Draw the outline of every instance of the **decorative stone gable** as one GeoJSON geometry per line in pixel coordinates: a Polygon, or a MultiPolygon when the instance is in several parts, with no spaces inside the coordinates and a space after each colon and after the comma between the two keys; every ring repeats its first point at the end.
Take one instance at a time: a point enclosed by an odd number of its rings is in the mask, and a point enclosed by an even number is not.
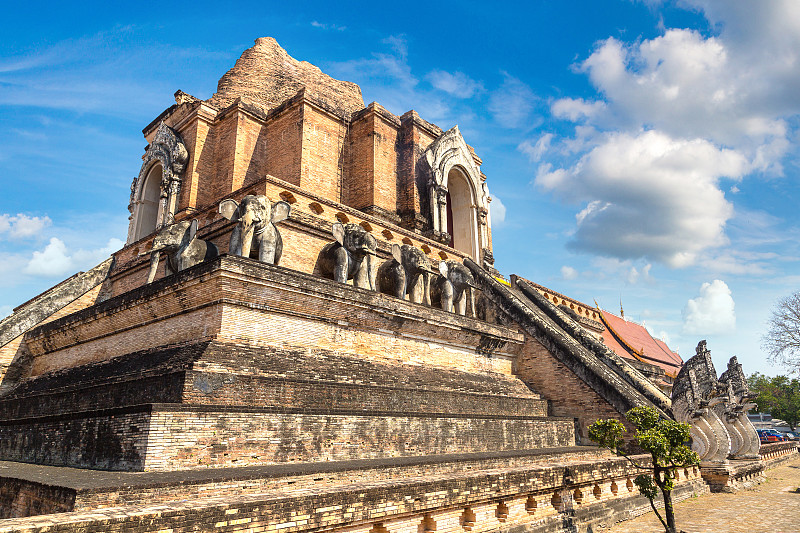
{"type": "Polygon", "coordinates": [[[147,148],[140,171],[131,186],[131,196],[128,208],[131,213],[127,243],[129,244],[172,222],[176,207],[182,178],[188,159],[188,151],[180,135],[162,121],[159,125],[153,140],[147,148]],[[156,205],[152,204],[156,195],[158,191],[156,205]],[[160,180],[158,175],[160,170],[160,180]]]}
{"type": "Polygon", "coordinates": [[[441,242],[450,243],[456,248],[471,255],[476,261],[493,263],[490,251],[489,235],[491,225],[488,206],[491,199],[483,176],[457,125],[433,141],[423,153],[429,169],[429,174],[427,182],[431,218],[432,236],[441,242]]]}

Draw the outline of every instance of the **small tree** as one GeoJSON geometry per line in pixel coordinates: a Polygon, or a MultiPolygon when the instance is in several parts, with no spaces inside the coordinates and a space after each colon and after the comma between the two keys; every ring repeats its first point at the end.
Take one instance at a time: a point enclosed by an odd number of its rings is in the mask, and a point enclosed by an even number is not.
{"type": "Polygon", "coordinates": [[[783,376],[770,377],[757,373],[755,373],[748,377],[748,386],[753,394],[757,395],[755,402],[759,410],[770,414],[774,417],[785,421],[794,432],[800,421],[800,381],[783,376]]]}
{"type": "Polygon", "coordinates": [[[627,412],[626,417],[637,430],[634,441],[652,457],[652,465],[640,464],[622,450],[625,427],[618,419],[597,420],[589,428],[589,437],[600,445],[628,459],[637,469],[648,472],[638,475],[634,481],[640,493],[648,499],[653,510],[665,529],[666,533],[677,533],[671,495],[676,477],[677,469],[699,464],[699,456],[685,445],[690,440],[689,425],[671,420],[662,419],[653,407],[637,407],[627,412]],[[663,494],[665,518],[658,511],[654,502],[659,489],[663,494]]]}
{"type": "Polygon", "coordinates": [[[766,351],[769,360],[787,367],[793,372],[797,372],[800,368],[800,290],[791,295],[778,301],[769,320],[768,330],[762,338],[762,348],[766,351]]]}

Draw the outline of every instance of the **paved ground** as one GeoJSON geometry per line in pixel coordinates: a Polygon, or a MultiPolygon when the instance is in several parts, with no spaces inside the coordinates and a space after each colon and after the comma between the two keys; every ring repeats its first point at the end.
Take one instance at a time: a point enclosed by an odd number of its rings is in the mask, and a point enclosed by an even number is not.
{"type": "MultiPolygon", "coordinates": [[[[676,505],[676,521],[678,528],[688,533],[800,533],[800,493],[790,492],[800,487],[800,459],[796,459],[766,472],[768,481],[752,489],[732,494],[710,494],[695,498],[690,498],[676,505]]],[[[663,533],[663,528],[652,512],[638,518],[621,523],[606,531],[610,533],[663,533]]]]}

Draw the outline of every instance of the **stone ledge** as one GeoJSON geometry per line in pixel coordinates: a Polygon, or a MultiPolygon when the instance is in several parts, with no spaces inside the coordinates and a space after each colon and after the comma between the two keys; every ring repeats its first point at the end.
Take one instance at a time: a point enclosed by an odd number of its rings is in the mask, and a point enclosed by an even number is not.
{"type": "Polygon", "coordinates": [[[26,342],[33,358],[32,375],[107,359],[153,346],[217,338],[222,341],[263,346],[294,344],[312,348],[335,349],[341,353],[391,360],[399,353],[415,362],[466,369],[502,364],[509,368],[503,373],[510,373],[510,359],[523,343],[523,335],[516,330],[399,299],[386,295],[241,257],[222,256],[36,328],[26,334],[26,342]],[[471,366],[464,366],[466,353],[472,354],[471,366]],[[376,349],[388,343],[393,349],[376,349]]]}

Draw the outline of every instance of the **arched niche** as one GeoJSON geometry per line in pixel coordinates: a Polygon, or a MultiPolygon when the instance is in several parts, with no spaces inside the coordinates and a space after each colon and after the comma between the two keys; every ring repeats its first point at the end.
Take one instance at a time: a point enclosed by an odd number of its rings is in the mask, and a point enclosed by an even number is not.
{"type": "Polygon", "coordinates": [[[136,241],[146,236],[155,231],[158,223],[159,206],[161,195],[161,184],[163,177],[163,168],[160,162],[156,162],[150,167],[143,184],[138,216],[137,216],[135,232],[133,240],[136,241]]]}
{"type": "Polygon", "coordinates": [[[449,170],[447,180],[447,232],[450,236],[450,246],[475,258],[478,257],[478,229],[476,211],[475,193],[462,167],[454,166],[449,170]]]}
{"type": "Polygon", "coordinates": [[[128,234],[127,244],[131,244],[167,224],[172,222],[177,206],[182,176],[188,159],[188,152],[179,134],[161,121],[152,142],[146,150],[141,169],[131,186],[131,196],[128,208],[131,213],[128,234]],[[156,206],[152,206],[155,198],[156,206]]]}
{"type": "Polygon", "coordinates": [[[480,171],[473,153],[466,144],[457,126],[442,134],[429,145],[424,154],[429,173],[427,182],[428,190],[429,219],[431,224],[430,236],[437,240],[471,256],[478,263],[493,262],[490,237],[490,223],[488,205],[491,200],[485,181],[485,177],[480,171]]]}

